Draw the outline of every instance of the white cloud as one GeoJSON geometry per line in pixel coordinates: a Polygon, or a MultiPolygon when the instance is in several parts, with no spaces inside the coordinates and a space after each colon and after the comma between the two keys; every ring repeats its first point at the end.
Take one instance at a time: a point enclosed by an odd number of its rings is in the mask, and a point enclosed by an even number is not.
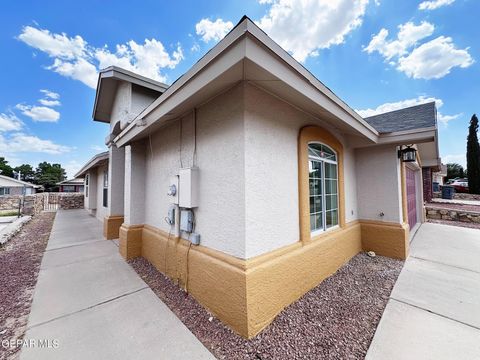
{"type": "Polygon", "coordinates": [[[432,0],[430,1],[424,1],[420,3],[418,8],[421,10],[433,10],[443,6],[446,6],[451,4],[454,3],[455,0],[432,0]]]}
{"type": "Polygon", "coordinates": [[[16,115],[12,113],[10,114],[0,113],[0,132],[12,131],[16,131],[22,129],[23,125],[22,121],[15,116],[16,115]]]}
{"type": "Polygon", "coordinates": [[[112,65],[117,65],[139,74],[161,81],[167,81],[162,71],[166,68],[174,68],[184,57],[181,47],[178,43],[175,49],[170,54],[161,42],[155,39],[146,39],[142,45],[132,40],[124,44],[117,44],[113,53],[107,46],[99,48],[90,45],[79,35],[70,38],[66,33],[59,34],[53,33],[48,30],[29,26],[25,26],[18,38],[28,45],[45,53],[53,59],[53,63],[46,68],[58,73],[63,76],[78,80],[92,88],[96,88],[98,73],[98,69],[102,69],[112,65]]]}
{"type": "Polygon", "coordinates": [[[450,73],[451,69],[455,67],[466,68],[472,65],[474,61],[467,49],[456,49],[450,37],[441,36],[433,40],[423,44],[415,49],[407,56],[401,57],[398,62],[398,70],[402,71],[408,76],[417,79],[439,79],[450,73]]]}
{"type": "Polygon", "coordinates": [[[42,99],[37,100],[43,105],[49,107],[59,106],[61,105],[60,101],[56,100],[42,99]]]}
{"type": "Polygon", "coordinates": [[[437,116],[438,120],[439,121],[443,123],[446,127],[450,121],[458,119],[459,117],[463,115],[462,113],[451,115],[444,115],[439,112],[438,112],[437,116]]]}
{"type": "Polygon", "coordinates": [[[443,115],[439,110],[444,104],[443,100],[433,97],[428,97],[423,95],[416,98],[401,100],[401,101],[385,103],[380,105],[373,109],[369,108],[361,110],[356,110],[363,118],[368,117],[401,109],[414,106],[431,102],[435,102],[437,109],[437,119],[446,126],[448,125],[448,122],[459,118],[463,114],[447,115],[443,115]]]}
{"type": "Polygon", "coordinates": [[[214,22],[208,19],[204,18],[197,23],[195,27],[196,29],[196,34],[200,36],[204,42],[208,42],[212,40],[217,41],[221,40],[233,27],[233,23],[229,21],[225,21],[219,18],[214,22]]]}
{"type": "Polygon", "coordinates": [[[270,0],[272,1],[261,1],[270,5],[269,12],[257,22],[260,27],[285,49],[292,53],[293,57],[299,61],[304,62],[308,56],[318,54],[318,49],[328,48],[333,45],[342,44],[349,33],[361,25],[369,0],[338,0],[334,1],[328,0],[270,0]]]}
{"type": "Polygon", "coordinates": [[[65,170],[68,178],[73,178],[76,173],[82,168],[83,164],[79,162],[76,160],[71,160],[64,164],[63,167],[65,170]]]}
{"type": "Polygon", "coordinates": [[[92,145],[90,148],[93,150],[98,152],[105,151],[107,150],[106,146],[92,145]]]}
{"type": "Polygon", "coordinates": [[[53,99],[54,100],[58,100],[60,98],[60,94],[57,93],[46,89],[41,89],[40,92],[44,94],[45,98],[53,99]]]}
{"type": "Polygon", "coordinates": [[[409,77],[416,79],[438,79],[447,75],[455,67],[467,68],[474,63],[474,61],[467,49],[457,49],[450,37],[441,36],[418,45],[418,42],[433,34],[435,26],[427,22],[416,25],[411,22],[408,22],[399,26],[399,31],[395,40],[387,40],[389,33],[387,29],[381,29],[379,33],[373,36],[369,44],[363,50],[369,53],[377,52],[382,55],[388,64],[403,72],[409,77]]]}
{"type": "Polygon", "coordinates": [[[61,104],[59,100],[60,98],[60,94],[45,89],[41,89],[40,92],[44,94],[44,98],[38,100],[40,104],[41,104],[48,107],[60,106],[61,104]]]}
{"type": "Polygon", "coordinates": [[[56,58],[53,64],[46,68],[56,72],[61,75],[72,79],[81,81],[86,85],[94,89],[96,88],[98,75],[96,66],[84,59],[82,57],[75,61],[66,61],[56,58]]]}
{"type": "Polygon", "coordinates": [[[0,135],[0,152],[5,153],[34,152],[52,154],[60,154],[68,152],[73,148],[66,146],[57,144],[49,140],[40,139],[39,137],[18,132],[7,137],[0,135]]]}
{"type": "Polygon", "coordinates": [[[411,22],[407,22],[407,23],[399,25],[398,35],[396,40],[387,40],[389,33],[387,29],[382,28],[378,34],[373,36],[368,46],[364,48],[364,51],[371,53],[376,51],[385,57],[386,60],[390,60],[391,58],[405,54],[409,48],[415,45],[420,40],[431,35],[434,31],[434,25],[427,22],[422,22],[419,26],[411,22]]]}
{"type": "Polygon", "coordinates": [[[87,54],[87,43],[78,35],[70,39],[65,33],[59,34],[52,33],[48,30],[44,29],[40,29],[30,26],[26,26],[22,29],[22,33],[17,37],[22,41],[32,47],[47,53],[49,56],[72,60],[81,57],[85,57],[87,54]]]}
{"type": "Polygon", "coordinates": [[[466,166],[466,154],[447,154],[449,155],[442,156],[442,162],[443,164],[454,163],[460,164],[465,170],[466,166]]]}
{"type": "Polygon", "coordinates": [[[48,107],[31,105],[17,104],[16,107],[18,109],[22,112],[22,114],[29,117],[35,121],[44,122],[57,122],[60,117],[60,113],[55,110],[48,107]]]}

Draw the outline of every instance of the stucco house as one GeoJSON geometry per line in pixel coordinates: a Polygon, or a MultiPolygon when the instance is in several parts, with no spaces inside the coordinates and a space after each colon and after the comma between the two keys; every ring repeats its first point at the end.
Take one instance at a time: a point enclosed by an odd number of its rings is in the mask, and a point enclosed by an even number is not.
{"type": "Polygon", "coordinates": [[[37,189],[41,189],[41,186],[30,183],[6,176],[0,174],[0,196],[5,195],[28,195],[36,193],[37,189]]]}
{"type": "Polygon", "coordinates": [[[110,134],[106,140],[109,151],[93,158],[76,176],[85,176],[85,207],[104,220],[104,234],[107,239],[119,238],[120,252],[126,259],[142,256],[186,290],[221,320],[244,337],[252,337],[266,327],[280,311],[317,285],[362,250],[372,250],[381,255],[404,259],[408,253],[410,235],[424,219],[423,179],[440,165],[435,103],[431,103],[364,119],[352,109],[273,41],[245,16],[235,28],[170,87],[116,67],[107,68],[99,74],[93,119],[110,125],[110,134]]]}
{"type": "Polygon", "coordinates": [[[80,178],[68,179],[60,182],[56,184],[59,188],[59,192],[80,192],[80,193],[84,191],[84,179],[79,177],[80,178]]]}
{"type": "Polygon", "coordinates": [[[108,200],[108,173],[109,153],[106,151],[96,155],[85,164],[78,172],[75,176],[76,179],[82,177],[84,182],[84,206],[91,215],[96,216],[99,220],[103,221],[108,214],[107,208],[108,200]]]}

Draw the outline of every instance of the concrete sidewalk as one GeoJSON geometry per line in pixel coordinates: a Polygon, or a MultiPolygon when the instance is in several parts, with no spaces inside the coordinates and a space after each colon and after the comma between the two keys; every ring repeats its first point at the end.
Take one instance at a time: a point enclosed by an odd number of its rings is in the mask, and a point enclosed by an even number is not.
{"type": "Polygon", "coordinates": [[[152,291],[126,262],[120,256],[115,242],[102,239],[102,224],[83,210],[57,211],[57,213],[47,248],[43,258],[28,323],[28,328],[25,339],[58,341],[58,348],[23,347],[21,354],[21,359],[195,359],[213,359],[214,357],[152,291]]]}
{"type": "Polygon", "coordinates": [[[411,245],[411,251],[392,293],[366,357],[370,360],[391,359],[433,359],[437,360],[446,359],[466,360],[480,359],[480,230],[435,224],[425,223],[419,229],[411,245]]]}

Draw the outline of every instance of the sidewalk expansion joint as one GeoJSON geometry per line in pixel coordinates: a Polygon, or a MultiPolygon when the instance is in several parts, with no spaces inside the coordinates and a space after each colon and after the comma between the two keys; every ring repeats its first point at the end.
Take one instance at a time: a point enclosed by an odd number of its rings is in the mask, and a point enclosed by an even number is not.
{"type": "Polygon", "coordinates": [[[81,312],[86,311],[91,309],[114,301],[122,298],[136,293],[146,289],[150,289],[148,285],[143,287],[132,291],[112,298],[98,303],[79,310],[66,314],[53,318],[49,320],[38,323],[27,327],[27,330],[41,326],[55,321],[64,318],[74,315],[81,312]]]}
{"type": "Polygon", "coordinates": [[[474,325],[469,324],[459,320],[452,318],[448,316],[437,313],[433,311],[407,302],[402,300],[397,299],[390,297],[390,301],[391,300],[419,309],[438,316],[461,324],[472,328],[478,330],[480,330],[480,328],[474,325]]]}
{"type": "Polygon", "coordinates": [[[437,264],[446,266],[462,270],[472,272],[478,274],[480,274],[480,271],[478,271],[462,267],[454,265],[448,264],[438,261],[427,259],[421,257],[417,257],[412,255],[411,257],[415,259],[427,262],[431,262],[437,264]]]}

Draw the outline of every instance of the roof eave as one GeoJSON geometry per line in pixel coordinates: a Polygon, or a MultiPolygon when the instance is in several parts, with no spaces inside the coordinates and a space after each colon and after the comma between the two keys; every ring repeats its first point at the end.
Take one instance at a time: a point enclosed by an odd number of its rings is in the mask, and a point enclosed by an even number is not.
{"type": "Polygon", "coordinates": [[[114,66],[110,66],[100,71],[98,77],[92,117],[94,121],[109,123],[105,118],[108,114],[102,114],[97,110],[101,95],[102,87],[102,80],[107,79],[111,79],[119,81],[125,81],[162,93],[168,88],[168,85],[118,67],[114,66]]]}
{"type": "MultiPolygon", "coordinates": [[[[244,38],[247,34],[252,36],[268,49],[289,65],[289,69],[301,75],[306,83],[313,85],[316,89],[329,99],[337,106],[342,109],[347,117],[354,123],[358,130],[372,142],[376,142],[379,134],[376,130],[341,100],[279,46],[247,18],[244,20],[202,58],[186,73],[174,83],[156,100],[142,112],[113,140],[119,146],[123,146],[129,142],[136,136],[160,118],[158,109],[170,99],[174,97],[180,89],[187,87],[194,77],[207,68],[209,64],[215,60],[220,59],[226,52],[227,48],[231,48],[234,44],[244,38]],[[136,131],[134,130],[138,125],[136,120],[143,120],[142,129],[136,131]]],[[[247,58],[248,54],[245,53],[242,57],[247,58]]],[[[162,112],[168,114],[168,109],[162,112]]]]}

